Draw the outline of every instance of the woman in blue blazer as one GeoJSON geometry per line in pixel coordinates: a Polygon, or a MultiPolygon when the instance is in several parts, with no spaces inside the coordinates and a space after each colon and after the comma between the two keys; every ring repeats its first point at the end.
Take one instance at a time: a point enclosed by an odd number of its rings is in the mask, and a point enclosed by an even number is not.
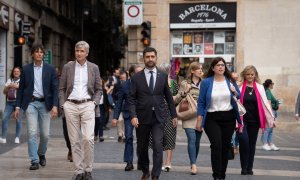
{"type": "Polygon", "coordinates": [[[198,115],[196,128],[200,131],[204,129],[210,141],[211,145],[211,161],[213,174],[212,175],[215,180],[220,179],[225,179],[225,175],[227,167],[228,161],[228,152],[231,147],[231,138],[235,128],[236,120],[240,123],[242,123],[239,115],[237,106],[233,98],[233,95],[239,96],[240,93],[237,84],[231,80],[231,74],[226,66],[225,60],[220,57],[216,57],[212,62],[208,71],[205,76],[207,78],[202,81],[200,88],[200,95],[198,101],[198,115]]]}

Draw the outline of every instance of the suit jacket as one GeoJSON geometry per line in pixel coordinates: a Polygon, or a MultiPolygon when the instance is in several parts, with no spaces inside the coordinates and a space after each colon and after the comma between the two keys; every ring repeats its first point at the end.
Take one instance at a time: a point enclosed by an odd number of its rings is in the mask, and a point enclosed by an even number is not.
{"type": "MultiPolygon", "coordinates": [[[[45,100],[45,104],[48,111],[50,111],[54,105],[55,106],[58,107],[58,81],[55,69],[52,65],[45,63],[43,63],[42,76],[43,91],[45,100]]],[[[30,63],[30,64],[24,66],[22,72],[19,85],[19,89],[17,93],[17,95],[16,106],[21,108],[25,111],[32,100],[33,93],[34,89],[34,63],[30,63]]]]}
{"type": "MultiPolygon", "coordinates": [[[[213,77],[209,77],[203,80],[200,87],[200,94],[198,100],[198,108],[197,112],[198,116],[200,115],[203,117],[201,127],[205,127],[204,126],[206,119],[207,111],[209,107],[211,102],[211,98],[213,85],[214,77],[212,76],[213,77]]],[[[231,93],[231,97],[231,101],[230,101],[233,108],[235,117],[238,123],[241,124],[242,124],[238,111],[238,108],[236,103],[233,98],[233,93],[231,93]]],[[[239,98],[240,92],[238,87],[236,83],[235,82],[231,84],[233,84],[235,88],[238,93],[238,97],[236,98],[239,98]]],[[[226,77],[226,81],[229,91],[231,92],[230,87],[230,79],[229,81],[226,77]]]]}
{"type": "Polygon", "coordinates": [[[123,114],[123,117],[126,118],[130,118],[129,113],[129,107],[128,98],[130,87],[130,80],[126,80],[123,84],[120,84],[119,89],[117,101],[115,106],[113,118],[116,119],[118,119],[121,112],[122,110],[123,114]]]}
{"type": "MultiPolygon", "coordinates": [[[[59,86],[59,101],[61,106],[63,105],[73,90],[75,73],[75,67],[76,61],[71,61],[64,65],[60,79],[59,86]]],[[[99,69],[97,65],[88,61],[87,60],[88,81],[87,87],[88,93],[91,97],[92,100],[96,102],[97,105],[99,105],[100,100],[102,93],[102,81],[101,81],[99,69]]],[[[100,117],[100,112],[99,108],[95,108],[96,112],[96,117],[100,117]]]]}
{"type": "Polygon", "coordinates": [[[137,73],[131,78],[131,82],[129,96],[128,100],[129,104],[129,109],[131,118],[136,117],[138,118],[140,124],[151,124],[152,120],[153,108],[157,119],[159,122],[164,123],[168,118],[168,113],[166,108],[169,108],[172,119],[173,118],[177,117],[174,103],[173,98],[168,85],[168,75],[161,71],[157,70],[157,74],[156,81],[152,94],[147,84],[146,77],[144,71],[141,71],[137,73]],[[168,107],[165,104],[164,99],[167,101],[168,107]]]}

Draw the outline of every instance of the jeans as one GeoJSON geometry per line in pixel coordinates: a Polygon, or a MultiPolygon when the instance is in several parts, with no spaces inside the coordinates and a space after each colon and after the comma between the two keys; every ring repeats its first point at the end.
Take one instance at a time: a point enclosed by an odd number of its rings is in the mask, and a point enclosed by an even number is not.
{"type": "Polygon", "coordinates": [[[235,130],[232,136],[231,143],[234,147],[238,147],[239,145],[238,137],[236,136],[236,132],[235,130]]]}
{"type": "MultiPolygon", "coordinates": [[[[2,128],[2,138],[6,138],[7,134],[8,126],[8,122],[11,118],[11,116],[14,111],[16,106],[16,102],[15,101],[9,102],[9,100],[6,104],[3,117],[2,128]]],[[[16,137],[20,138],[22,125],[22,114],[21,112],[17,120],[16,125],[16,133],[15,137],[16,137]]],[[[22,110],[19,111],[22,112],[22,110]]]]}
{"type": "Polygon", "coordinates": [[[133,159],[133,134],[134,126],[132,126],[130,118],[124,118],[125,134],[125,141],[124,158],[124,162],[128,162],[132,163],[133,159]]]}
{"type": "Polygon", "coordinates": [[[202,134],[202,132],[200,132],[194,129],[188,128],[186,128],[184,129],[188,140],[188,152],[191,166],[192,164],[196,164],[196,160],[199,152],[200,146],[200,141],[202,134]]]}
{"type": "Polygon", "coordinates": [[[46,154],[50,130],[50,111],[48,111],[46,107],[45,102],[36,101],[32,101],[34,102],[29,103],[28,107],[26,111],[27,122],[28,144],[28,153],[31,160],[31,163],[38,163],[39,161],[39,156],[44,155],[46,154]],[[40,133],[40,142],[38,146],[37,142],[37,134],[38,130],[40,133]]]}
{"type": "Polygon", "coordinates": [[[272,142],[273,127],[271,128],[266,128],[264,132],[261,137],[261,140],[263,144],[271,144],[272,142]]]}

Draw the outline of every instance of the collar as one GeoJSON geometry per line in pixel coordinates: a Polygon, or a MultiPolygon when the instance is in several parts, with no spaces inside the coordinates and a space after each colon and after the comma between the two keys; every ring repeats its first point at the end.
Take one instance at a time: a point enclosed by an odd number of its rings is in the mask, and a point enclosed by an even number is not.
{"type": "Polygon", "coordinates": [[[38,66],[34,63],[36,62],[33,62],[34,67],[43,67],[43,61],[42,61],[40,66],[38,66]]]}
{"type": "Polygon", "coordinates": [[[145,74],[149,74],[150,71],[153,71],[154,74],[157,74],[157,68],[155,66],[153,69],[149,69],[145,68],[144,70],[145,74]]]}
{"type": "Polygon", "coordinates": [[[83,65],[79,64],[77,60],[75,62],[77,63],[75,65],[78,67],[83,67],[87,66],[87,59],[83,65]]]}

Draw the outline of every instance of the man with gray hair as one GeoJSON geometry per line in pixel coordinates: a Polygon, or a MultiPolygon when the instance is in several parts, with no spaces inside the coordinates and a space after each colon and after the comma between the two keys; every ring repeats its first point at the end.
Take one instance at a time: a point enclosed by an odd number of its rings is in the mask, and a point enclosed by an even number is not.
{"type": "Polygon", "coordinates": [[[84,41],[78,41],[75,46],[75,54],[76,60],[68,63],[64,65],[61,76],[59,86],[59,100],[64,111],[67,123],[68,133],[72,148],[73,161],[75,165],[75,172],[76,176],[75,180],[92,180],[92,168],[94,149],[94,137],[95,113],[99,115],[99,108],[96,108],[99,104],[102,93],[102,87],[99,69],[97,65],[88,61],[87,58],[89,51],[89,45],[84,41]]]}

